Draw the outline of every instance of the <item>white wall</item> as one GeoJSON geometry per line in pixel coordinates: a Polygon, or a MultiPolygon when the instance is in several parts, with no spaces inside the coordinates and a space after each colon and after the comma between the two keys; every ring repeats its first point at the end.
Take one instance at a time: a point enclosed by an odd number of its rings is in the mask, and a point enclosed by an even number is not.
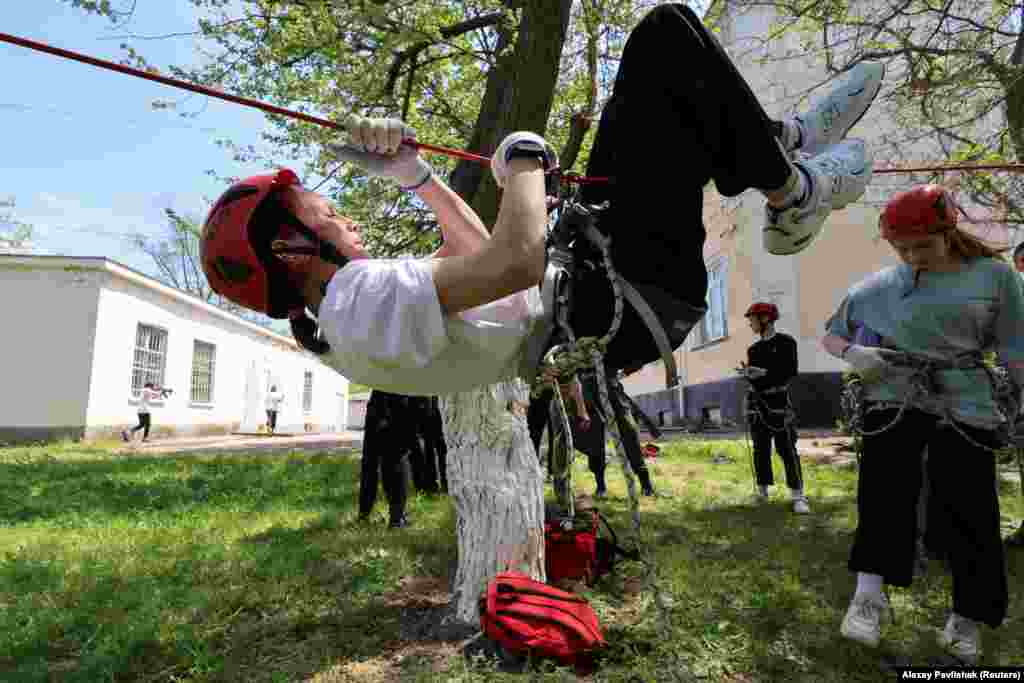
{"type": "Polygon", "coordinates": [[[94,330],[96,323],[98,290],[103,273],[60,266],[64,261],[50,261],[45,269],[21,265],[16,261],[0,262],[0,292],[6,328],[0,344],[0,376],[4,389],[0,394],[0,429],[47,427],[81,427],[85,425],[86,399],[89,389],[94,330]]]}
{"type": "Polygon", "coordinates": [[[138,400],[131,397],[131,373],[137,325],[143,323],[168,330],[164,384],[174,390],[174,394],[153,408],[153,426],[170,426],[183,433],[236,427],[248,418],[253,428],[264,421],[263,402],[270,371],[286,398],[277,422],[279,431],[300,430],[308,422],[322,429],[337,428],[347,396],[348,381],[310,355],[296,350],[292,344],[279,341],[192,304],[175,300],[161,292],[114,275],[100,293],[92,390],[89,399],[88,423],[93,430],[134,423],[138,400]],[[193,346],[195,339],[216,345],[213,399],[208,405],[190,402],[193,346]],[[313,371],[313,397],[311,413],[302,412],[303,371],[313,371]],[[247,390],[251,410],[246,411],[247,390]]]}

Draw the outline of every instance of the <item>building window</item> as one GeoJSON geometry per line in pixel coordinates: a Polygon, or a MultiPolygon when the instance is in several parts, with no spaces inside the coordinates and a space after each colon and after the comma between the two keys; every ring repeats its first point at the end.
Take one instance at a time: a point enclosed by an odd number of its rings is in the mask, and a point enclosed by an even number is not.
{"type": "Polygon", "coordinates": [[[132,365],[131,391],[133,397],[138,397],[145,384],[150,382],[158,386],[163,386],[164,380],[167,343],[167,331],[156,327],[139,323],[137,327],[136,340],[132,365]]]}
{"type": "Polygon", "coordinates": [[[695,348],[723,338],[728,336],[727,322],[728,316],[727,298],[728,286],[728,262],[724,258],[708,266],[708,287],[706,299],[708,310],[701,322],[696,325],[690,335],[691,343],[690,348],[695,348]]]}
{"type": "Polygon", "coordinates": [[[304,375],[303,396],[303,412],[308,413],[312,411],[313,388],[313,373],[310,371],[305,371],[304,375]]]}
{"type": "Polygon", "coordinates": [[[216,349],[215,345],[197,340],[194,343],[191,383],[190,401],[200,403],[211,403],[213,399],[215,356],[216,349]]]}

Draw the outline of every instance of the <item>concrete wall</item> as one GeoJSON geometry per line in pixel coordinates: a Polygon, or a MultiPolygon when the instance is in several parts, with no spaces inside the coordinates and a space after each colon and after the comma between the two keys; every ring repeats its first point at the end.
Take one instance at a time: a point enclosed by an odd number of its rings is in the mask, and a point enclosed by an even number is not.
{"type": "Polygon", "coordinates": [[[86,425],[86,403],[91,381],[91,361],[94,346],[98,299],[102,273],[81,269],[69,264],[54,262],[47,268],[28,267],[18,260],[8,259],[0,263],[0,290],[6,329],[0,349],[0,377],[5,388],[0,394],[0,442],[50,439],[56,437],[80,438],[86,425]]]}

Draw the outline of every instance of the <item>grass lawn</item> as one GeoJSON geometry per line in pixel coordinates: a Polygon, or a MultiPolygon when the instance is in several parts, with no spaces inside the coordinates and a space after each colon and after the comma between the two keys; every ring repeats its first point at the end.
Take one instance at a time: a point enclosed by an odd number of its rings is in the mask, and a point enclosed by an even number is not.
{"type": "MultiPolygon", "coordinates": [[[[452,643],[408,642],[399,627],[416,610],[443,603],[454,552],[454,516],[447,499],[418,497],[410,502],[411,529],[387,533],[382,500],[373,526],[354,525],[359,462],[351,451],[126,457],[101,446],[61,444],[0,450],[0,681],[34,682],[169,681],[500,681],[526,678],[467,664],[452,643]]],[[[739,443],[668,443],[654,467],[655,484],[673,498],[642,501],[642,514],[665,589],[673,597],[672,634],[660,633],[651,597],[631,590],[640,569],[630,563],[586,593],[601,617],[611,646],[594,681],[665,681],[673,653],[707,681],[874,681],[896,679],[880,673],[880,655],[906,651],[922,661],[938,653],[933,633],[947,618],[950,578],[936,565],[909,590],[893,590],[898,622],[885,631],[880,653],[841,640],[837,630],[855,583],[845,566],[855,519],[855,472],[805,462],[813,515],[794,516],[781,492],[763,508],[748,505],[752,477],[745,447],[739,443]],[[713,453],[730,453],[732,463],[712,464],[713,453]]],[[[1002,629],[984,631],[987,664],[1024,664],[1024,550],[1009,551],[1011,613],[1002,629]]],[[[625,488],[616,468],[609,476],[612,498],[602,506],[624,536],[629,536],[625,488]]],[[[1002,487],[1003,515],[1017,521],[1024,513],[1019,488],[1002,487]]],[[[552,669],[535,674],[530,680],[576,680],[572,673],[552,669]]],[[[578,488],[589,493],[593,482],[579,458],[576,474],[578,488]]]]}

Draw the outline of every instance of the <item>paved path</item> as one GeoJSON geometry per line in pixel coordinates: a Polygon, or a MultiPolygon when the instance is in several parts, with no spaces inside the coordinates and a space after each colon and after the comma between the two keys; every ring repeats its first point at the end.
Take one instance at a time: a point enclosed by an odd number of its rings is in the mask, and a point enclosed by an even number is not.
{"type": "Polygon", "coordinates": [[[363,433],[359,431],[343,431],[345,432],[285,435],[281,434],[272,436],[249,434],[235,434],[206,437],[189,437],[154,439],[146,443],[135,441],[118,449],[118,452],[140,454],[161,454],[165,453],[251,450],[267,450],[272,451],[302,449],[324,450],[342,448],[361,448],[363,433]]]}

